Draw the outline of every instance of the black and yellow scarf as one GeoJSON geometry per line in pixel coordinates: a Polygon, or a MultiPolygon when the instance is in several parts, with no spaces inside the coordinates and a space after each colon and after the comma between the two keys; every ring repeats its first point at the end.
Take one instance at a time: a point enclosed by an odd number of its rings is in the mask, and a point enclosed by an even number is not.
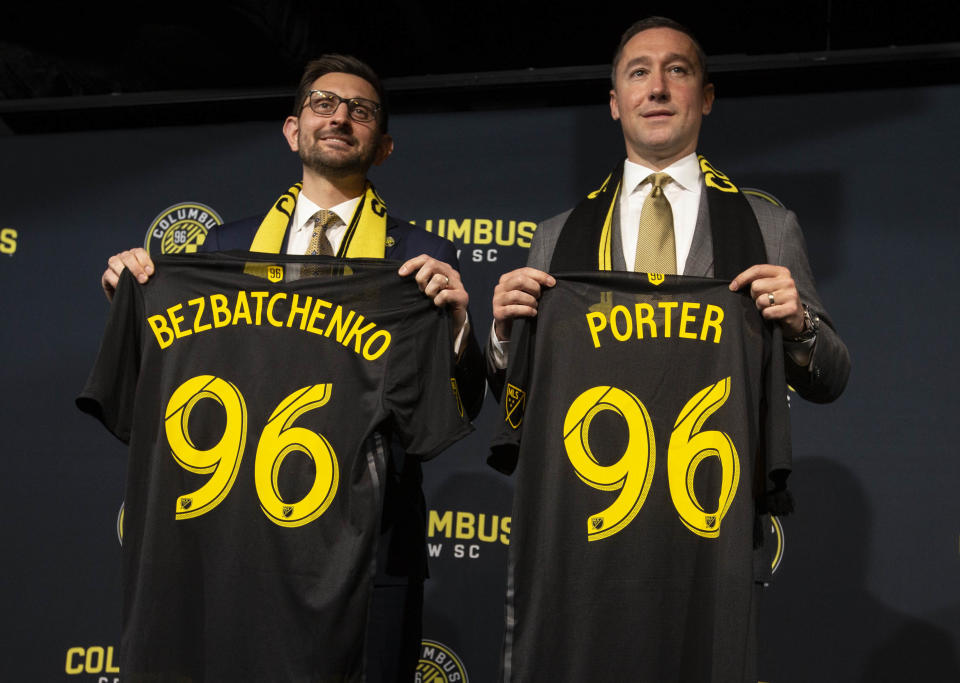
{"type": "MultiPolygon", "coordinates": [[[[385,254],[386,236],[386,206],[371,183],[367,181],[365,191],[351,219],[336,256],[340,258],[383,258],[385,254]]],[[[250,247],[250,251],[270,253],[278,253],[282,250],[286,233],[294,213],[298,196],[302,188],[302,183],[297,183],[284,193],[273,205],[261,223],[250,247]]]]}
{"type": "MultiPolygon", "coordinates": [[[[698,158],[706,187],[714,257],[714,278],[731,279],[752,265],[767,262],[761,233],[755,216],[745,197],[729,178],[699,154],[698,158]]],[[[611,270],[612,237],[613,233],[612,218],[620,194],[624,164],[622,160],[598,189],[592,192],[574,208],[563,226],[554,251],[550,267],[551,271],[611,270]]]]}

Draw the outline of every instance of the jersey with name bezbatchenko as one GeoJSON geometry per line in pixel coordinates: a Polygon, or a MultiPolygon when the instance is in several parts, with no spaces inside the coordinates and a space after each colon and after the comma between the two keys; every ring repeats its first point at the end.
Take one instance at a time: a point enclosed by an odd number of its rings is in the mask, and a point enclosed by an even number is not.
{"type": "Polygon", "coordinates": [[[430,458],[470,431],[455,390],[450,316],[422,295],[412,278],[400,279],[395,262],[251,254],[157,258],[156,273],[145,286],[122,273],[96,364],[77,403],[130,447],[123,525],[124,605],[120,664],[125,680],[258,681],[362,681],[364,637],[380,523],[387,438],[398,440],[410,457],[430,458]]]}
{"type": "Polygon", "coordinates": [[[779,331],[764,323],[749,296],[731,292],[724,280],[625,273],[567,273],[542,294],[536,318],[515,326],[498,431],[491,450],[490,465],[516,476],[510,551],[511,571],[502,679],[507,682],[608,680],[642,683],[719,683],[756,681],[754,622],[758,552],[753,543],[759,502],[790,465],[789,428],[779,331]]]}

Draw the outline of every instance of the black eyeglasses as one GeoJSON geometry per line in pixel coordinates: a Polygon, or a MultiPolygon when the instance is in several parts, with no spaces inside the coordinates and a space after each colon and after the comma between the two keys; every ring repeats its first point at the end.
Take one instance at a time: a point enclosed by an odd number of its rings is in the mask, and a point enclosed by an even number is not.
{"type": "Polygon", "coordinates": [[[364,98],[353,98],[347,99],[329,91],[311,90],[307,104],[316,115],[329,117],[333,115],[342,103],[346,104],[349,117],[354,121],[362,123],[375,121],[382,105],[364,98]]]}

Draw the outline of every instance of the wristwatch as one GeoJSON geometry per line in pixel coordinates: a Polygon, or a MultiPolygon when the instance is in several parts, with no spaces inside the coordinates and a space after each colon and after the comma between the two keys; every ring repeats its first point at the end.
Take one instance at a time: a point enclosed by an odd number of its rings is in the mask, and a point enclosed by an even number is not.
{"type": "Polygon", "coordinates": [[[801,333],[793,337],[786,338],[786,341],[795,342],[807,342],[815,339],[820,327],[820,321],[819,316],[811,314],[806,304],[802,304],[803,312],[803,327],[801,333]]]}

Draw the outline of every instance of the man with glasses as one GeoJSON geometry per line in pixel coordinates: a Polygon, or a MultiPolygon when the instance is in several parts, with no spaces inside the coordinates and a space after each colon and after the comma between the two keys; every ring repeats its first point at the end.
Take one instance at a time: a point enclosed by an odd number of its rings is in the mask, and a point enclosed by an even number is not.
{"type": "MultiPolygon", "coordinates": [[[[291,150],[299,154],[303,169],[302,183],[290,188],[265,217],[256,217],[218,226],[207,235],[202,251],[242,249],[277,253],[330,255],[342,257],[379,257],[403,261],[399,276],[414,276],[423,294],[450,310],[455,326],[456,377],[466,413],[472,418],[479,412],[484,394],[483,358],[467,320],[468,295],[458,271],[454,244],[387,214],[384,203],[365,176],[371,166],[383,163],[393,151],[382,85],[370,67],[354,57],[328,54],[307,64],[296,93],[294,110],[283,123],[283,133],[291,150]]],[[[366,681],[412,681],[419,654],[424,579],[426,575],[425,515],[420,464],[392,441],[387,468],[377,569],[367,636],[366,681]]],[[[154,266],[146,251],[139,247],[110,257],[100,283],[110,299],[124,267],[143,284],[154,273],[154,266]]]]}

